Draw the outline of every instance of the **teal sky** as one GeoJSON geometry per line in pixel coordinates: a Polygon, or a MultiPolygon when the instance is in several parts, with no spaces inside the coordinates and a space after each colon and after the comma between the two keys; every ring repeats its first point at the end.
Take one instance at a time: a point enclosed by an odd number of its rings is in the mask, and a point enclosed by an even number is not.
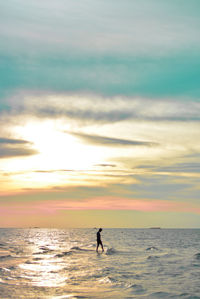
{"type": "MultiPolygon", "coordinates": [[[[46,214],[48,227],[52,213],[55,217],[55,226],[65,226],[64,218],[59,223],[59,213],[71,210],[70,215],[79,211],[85,226],[99,226],[90,215],[90,210],[100,210],[106,225],[112,226],[112,221],[107,221],[108,212],[116,227],[116,215],[121,214],[119,226],[146,226],[156,225],[171,226],[200,227],[200,221],[197,216],[200,212],[200,145],[199,141],[200,119],[200,2],[196,0],[122,0],[85,0],[81,1],[47,0],[9,0],[0,2],[0,172],[2,215],[7,215],[0,226],[35,225],[45,225],[40,219],[46,214]],[[36,212],[41,211],[40,218],[29,223],[25,216],[31,205],[36,212]],[[125,211],[133,216],[133,220],[126,221],[125,211]],[[45,209],[47,199],[51,202],[49,210],[45,209]],[[12,211],[12,202],[16,211],[21,209],[24,213],[12,211]],[[187,222],[180,220],[183,215],[187,222]],[[170,216],[173,220],[170,224],[170,216]]],[[[80,222],[74,223],[72,215],[72,226],[80,226],[80,222]]]]}
{"type": "Polygon", "coordinates": [[[142,96],[154,98],[161,97],[180,97],[198,100],[200,93],[199,83],[200,71],[200,40],[199,36],[200,22],[198,13],[200,5],[198,1],[139,1],[80,1],[76,3],[72,1],[31,1],[27,2],[22,0],[1,2],[1,47],[0,51],[1,59],[1,99],[8,92],[12,93],[19,89],[30,89],[73,92],[92,92],[104,95],[113,95],[142,96]]]}

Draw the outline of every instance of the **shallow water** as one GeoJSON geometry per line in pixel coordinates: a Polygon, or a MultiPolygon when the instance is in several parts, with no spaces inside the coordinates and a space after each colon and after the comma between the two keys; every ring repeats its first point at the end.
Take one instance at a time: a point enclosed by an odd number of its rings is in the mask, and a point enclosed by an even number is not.
{"type": "Polygon", "coordinates": [[[190,298],[200,298],[200,230],[196,229],[170,229],[103,229],[102,238],[106,250],[103,254],[95,252],[96,242],[96,229],[0,229],[0,298],[50,298],[54,299],[75,298],[190,298]]]}

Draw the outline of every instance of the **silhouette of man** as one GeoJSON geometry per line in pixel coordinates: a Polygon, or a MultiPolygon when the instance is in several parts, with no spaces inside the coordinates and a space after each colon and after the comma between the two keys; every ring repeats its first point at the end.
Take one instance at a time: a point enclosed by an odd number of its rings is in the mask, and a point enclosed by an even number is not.
{"type": "Polygon", "coordinates": [[[102,230],[102,229],[101,227],[97,233],[97,243],[96,252],[98,252],[98,248],[100,244],[102,248],[102,253],[104,251],[103,244],[101,240],[101,234],[100,234],[102,230]]]}

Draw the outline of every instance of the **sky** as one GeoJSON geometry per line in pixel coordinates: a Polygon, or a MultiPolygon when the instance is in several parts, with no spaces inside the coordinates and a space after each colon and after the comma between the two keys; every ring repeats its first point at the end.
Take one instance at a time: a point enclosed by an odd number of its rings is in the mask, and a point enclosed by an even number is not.
{"type": "Polygon", "coordinates": [[[0,2],[0,227],[122,227],[143,228],[156,226],[170,228],[200,228],[200,33],[200,0],[122,0],[42,0],[8,0],[0,2]]]}

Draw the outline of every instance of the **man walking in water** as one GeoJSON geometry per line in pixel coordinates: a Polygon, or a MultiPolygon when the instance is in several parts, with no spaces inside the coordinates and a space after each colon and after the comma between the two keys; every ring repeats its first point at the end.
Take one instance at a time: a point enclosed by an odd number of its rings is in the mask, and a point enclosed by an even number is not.
{"type": "Polygon", "coordinates": [[[102,248],[102,253],[104,250],[103,245],[101,239],[101,234],[100,234],[102,230],[102,229],[101,227],[97,233],[97,243],[96,252],[98,252],[98,248],[100,244],[102,248]]]}

